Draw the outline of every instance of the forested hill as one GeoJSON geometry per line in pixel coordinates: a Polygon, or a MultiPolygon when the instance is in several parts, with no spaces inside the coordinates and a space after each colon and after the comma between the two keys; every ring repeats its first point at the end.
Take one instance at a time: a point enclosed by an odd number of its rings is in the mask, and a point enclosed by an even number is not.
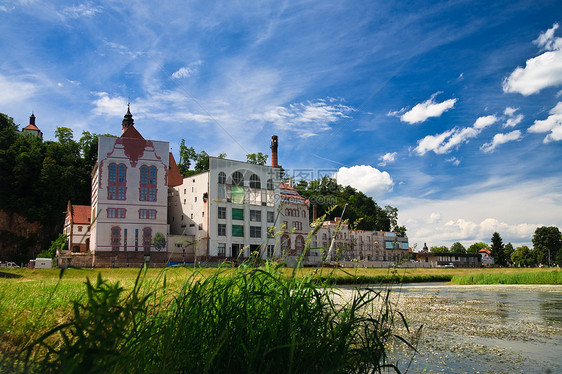
{"type": "MultiPolygon", "coordinates": [[[[37,137],[19,133],[18,125],[14,124],[13,119],[5,114],[0,113],[0,210],[10,214],[15,213],[31,222],[37,222],[41,225],[40,234],[34,239],[16,235],[11,232],[3,232],[0,248],[3,252],[17,247],[19,258],[12,258],[8,260],[23,261],[31,257],[38,246],[46,248],[52,239],[61,232],[68,199],[74,204],[90,205],[90,174],[97,157],[97,135],[84,131],[79,141],[74,141],[72,130],[64,127],[58,127],[55,133],[57,141],[44,141],[37,137]]],[[[0,252],[0,260],[4,256],[0,252]]]]}
{"type": "Polygon", "coordinates": [[[406,231],[405,226],[397,227],[397,218],[398,210],[390,206],[382,208],[370,197],[350,186],[344,186],[340,185],[334,180],[327,177],[323,178],[309,182],[302,180],[295,184],[294,187],[304,198],[310,200],[310,211],[312,216],[312,206],[317,205],[317,215],[319,217],[330,211],[327,215],[327,219],[333,219],[341,216],[344,207],[346,203],[348,204],[343,219],[348,219],[351,224],[357,223],[356,228],[362,230],[374,230],[389,231],[393,230],[403,236],[406,231]],[[335,209],[329,210],[335,205],[337,205],[335,209]]]}

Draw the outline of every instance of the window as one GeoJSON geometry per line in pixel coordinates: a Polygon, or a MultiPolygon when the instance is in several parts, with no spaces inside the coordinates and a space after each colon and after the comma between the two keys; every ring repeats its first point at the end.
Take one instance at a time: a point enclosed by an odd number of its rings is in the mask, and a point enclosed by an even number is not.
{"type": "Polygon", "coordinates": [[[267,222],[269,223],[273,223],[274,221],[274,212],[267,212],[267,222]]]}
{"type": "Polygon", "coordinates": [[[226,219],[226,207],[218,207],[218,219],[226,219]]]}
{"type": "Polygon", "coordinates": [[[385,248],[388,249],[393,249],[393,242],[389,241],[386,241],[385,244],[385,248]]]}
{"type": "Polygon", "coordinates": [[[243,175],[241,172],[237,171],[232,174],[232,185],[237,186],[243,186],[244,184],[244,180],[243,175]]]}
{"type": "Polygon", "coordinates": [[[219,258],[220,257],[226,257],[226,243],[219,243],[218,246],[217,250],[219,258]]]}
{"type": "Polygon", "coordinates": [[[82,226],[78,226],[78,232],[82,232],[83,227],[82,226]]]}
{"type": "Polygon", "coordinates": [[[259,176],[255,175],[257,174],[252,174],[250,178],[250,187],[253,188],[261,188],[261,182],[259,176]]]}
{"type": "Polygon", "coordinates": [[[135,251],[138,251],[138,244],[139,230],[137,229],[135,229],[135,251]]]}
{"type": "Polygon", "coordinates": [[[220,224],[219,222],[218,227],[218,236],[226,236],[226,224],[220,224]]]}
{"type": "Polygon", "coordinates": [[[244,209],[232,208],[232,219],[235,220],[244,220],[244,209]]]}
{"type": "Polygon", "coordinates": [[[261,222],[261,211],[257,210],[250,210],[250,221],[253,222],[261,222]]]}
{"type": "Polygon", "coordinates": [[[298,254],[301,254],[305,247],[305,242],[304,238],[300,235],[298,235],[295,239],[295,249],[296,249],[298,254]]]}
{"type": "Polygon", "coordinates": [[[139,209],[139,218],[142,219],[156,219],[156,210],[154,209],[139,209]]]}
{"type": "Polygon", "coordinates": [[[289,235],[286,234],[282,236],[281,241],[281,247],[282,251],[286,252],[286,251],[290,250],[291,243],[289,235]]]}
{"type": "Polygon", "coordinates": [[[261,238],[261,226],[250,226],[250,237],[255,238],[261,238]]]}
{"type": "Polygon", "coordinates": [[[115,218],[116,214],[116,209],[114,208],[108,208],[107,211],[107,218],[115,218]]]}
{"type": "Polygon", "coordinates": [[[273,183],[272,179],[268,179],[266,183],[266,186],[267,190],[271,190],[275,189],[273,187],[273,183]]]}
{"type": "Polygon", "coordinates": [[[302,231],[302,222],[301,222],[295,221],[297,222],[293,222],[293,228],[295,228],[295,230],[302,231]]]}
{"type": "Polygon", "coordinates": [[[199,224],[198,226],[198,230],[203,230],[203,224],[199,224]]]}
{"type": "Polygon", "coordinates": [[[149,166],[143,165],[140,169],[140,186],[139,191],[140,201],[157,201],[157,168],[154,166],[149,166]]]}
{"type": "Polygon", "coordinates": [[[409,248],[409,246],[407,242],[403,242],[401,243],[402,245],[402,249],[404,250],[408,250],[409,248]]]}
{"type": "Polygon", "coordinates": [[[232,225],[232,236],[235,237],[244,237],[244,226],[242,225],[232,225]]]}
{"type": "Polygon", "coordinates": [[[221,184],[226,184],[226,174],[223,172],[219,172],[218,177],[218,183],[221,184]]]}
{"type": "Polygon", "coordinates": [[[109,165],[108,188],[108,200],[126,200],[126,168],[125,164],[119,164],[111,163],[109,165]]]}
{"type": "Polygon", "coordinates": [[[231,193],[232,203],[237,204],[244,204],[244,187],[236,186],[231,186],[231,193]]]}
{"type": "Polygon", "coordinates": [[[121,229],[118,227],[112,227],[111,230],[111,243],[112,249],[113,251],[117,251],[119,250],[121,235],[121,229]]]}
{"type": "Polygon", "coordinates": [[[148,227],[143,229],[143,243],[144,251],[146,252],[150,252],[151,247],[152,243],[152,229],[148,227]]]}

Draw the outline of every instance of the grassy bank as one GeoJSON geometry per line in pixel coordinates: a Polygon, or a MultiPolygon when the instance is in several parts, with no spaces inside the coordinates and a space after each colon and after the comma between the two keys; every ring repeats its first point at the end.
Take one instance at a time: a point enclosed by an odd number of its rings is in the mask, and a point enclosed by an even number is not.
{"type": "Polygon", "coordinates": [[[20,270],[10,272],[14,277],[1,278],[0,307],[0,371],[19,372],[253,372],[339,372],[375,372],[387,363],[385,347],[393,336],[393,326],[400,318],[392,311],[387,291],[363,290],[350,300],[340,299],[337,290],[306,272],[287,273],[287,269],[267,265],[261,268],[215,269],[194,270],[182,268],[161,271],[149,270],[140,274],[130,269],[109,269],[102,272],[70,269],[59,278],[60,272],[20,270]]]}
{"type": "Polygon", "coordinates": [[[461,285],[472,285],[495,284],[525,284],[529,285],[533,284],[556,285],[562,285],[562,272],[558,269],[536,269],[533,271],[528,271],[528,269],[520,269],[516,272],[482,272],[464,275],[456,275],[451,278],[451,283],[461,285]]]}

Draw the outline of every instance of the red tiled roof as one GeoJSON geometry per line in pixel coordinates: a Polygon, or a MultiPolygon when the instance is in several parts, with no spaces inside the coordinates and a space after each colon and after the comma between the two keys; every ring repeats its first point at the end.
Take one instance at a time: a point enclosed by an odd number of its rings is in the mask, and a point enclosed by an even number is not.
{"type": "Polygon", "coordinates": [[[144,139],[143,137],[133,125],[131,125],[124,131],[120,137],[123,138],[131,138],[144,139]]]}
{"type": "Polygon", "coordinates": [[[30,124],[25,127],[24,126],[24,130],[31,130],[40,131],[39,128],[32,124],[30,124]]]}
{"type": "Polygon", "coordinates": [[[169,154],[169,165],[168,182],[168,186],[170,187],[174,187],[182,184],[183,182],[183,178],[180,172],[176,162],[171,152],[169,154]]]}
{"type": "Polygon", "coordinates": [[[90,224],[91,208],[91,206],[77,205],[72,205],[71,207],[72,219],[74,224],[90,224]]]}
{"type": "Polygon", "coordinates": [[[477,252],[479,253],[484,252],[482,253],[486,253],[490,255],[491,253],[491,251],[485,248],[481,249],[477,252]]]}

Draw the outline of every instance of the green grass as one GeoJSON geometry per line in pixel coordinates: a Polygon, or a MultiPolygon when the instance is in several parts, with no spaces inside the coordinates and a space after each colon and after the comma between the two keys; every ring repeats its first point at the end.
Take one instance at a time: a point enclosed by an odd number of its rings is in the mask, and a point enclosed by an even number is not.
{"type": "Polygon", "coordinates": [[[549,269],[541,269],[541,271],[526,271],[522,269],[518,272],[500,273],[484,273],[484,272],[466,275],[456,275],[452,277],[451,283],[455,284],[464,285],[495,284],[539,284],[558,285],[562,284],[562,273],[559,268],[555,270],[549,269]]]}
{"type": "MultiPolygon", "coordinates": [[[[267,264],[261,268],[222,268],[210,270],[172,269],[158,272],[144,271],[136,277],[125,278],[129,270],[111,273],[125,282],[106,281],[99,272],[87,272],[88,276],[97,274],[97,280],[82,283],[84,274],[77,270],[69,270],[59,279],[47,273],[37,274],[36,279],[23,282],[11,278],[2,280],[18,286],[17,310],[14,315],[1,317],[0,371],[21,372],[106,372],[110,373],[133,372],[258,373],[347,373],[378,372],[387,364],[386,347],[393,336],[393,325],[406,321],[391,309],[388,289],[368,289],[355,293],[352,299],[341,299],[338,290],[329,286],[334,281],[320,282],[319,278],[296,270],[289,274],[280,267],[267,264]],[[19,325],[22,311],[29,310],[34,316],[23,329],[30,331],[26,339],[19,325]],[[8,324],[11,319],[17,321],[11,325],[19,333],[13,333],[8,324]],[[39,298],[32,297],[37,290],[45,296],[39,298]]],[[[5,293],[0,295],[0,312],[6,312],[14,302],[5,293]]]]}

